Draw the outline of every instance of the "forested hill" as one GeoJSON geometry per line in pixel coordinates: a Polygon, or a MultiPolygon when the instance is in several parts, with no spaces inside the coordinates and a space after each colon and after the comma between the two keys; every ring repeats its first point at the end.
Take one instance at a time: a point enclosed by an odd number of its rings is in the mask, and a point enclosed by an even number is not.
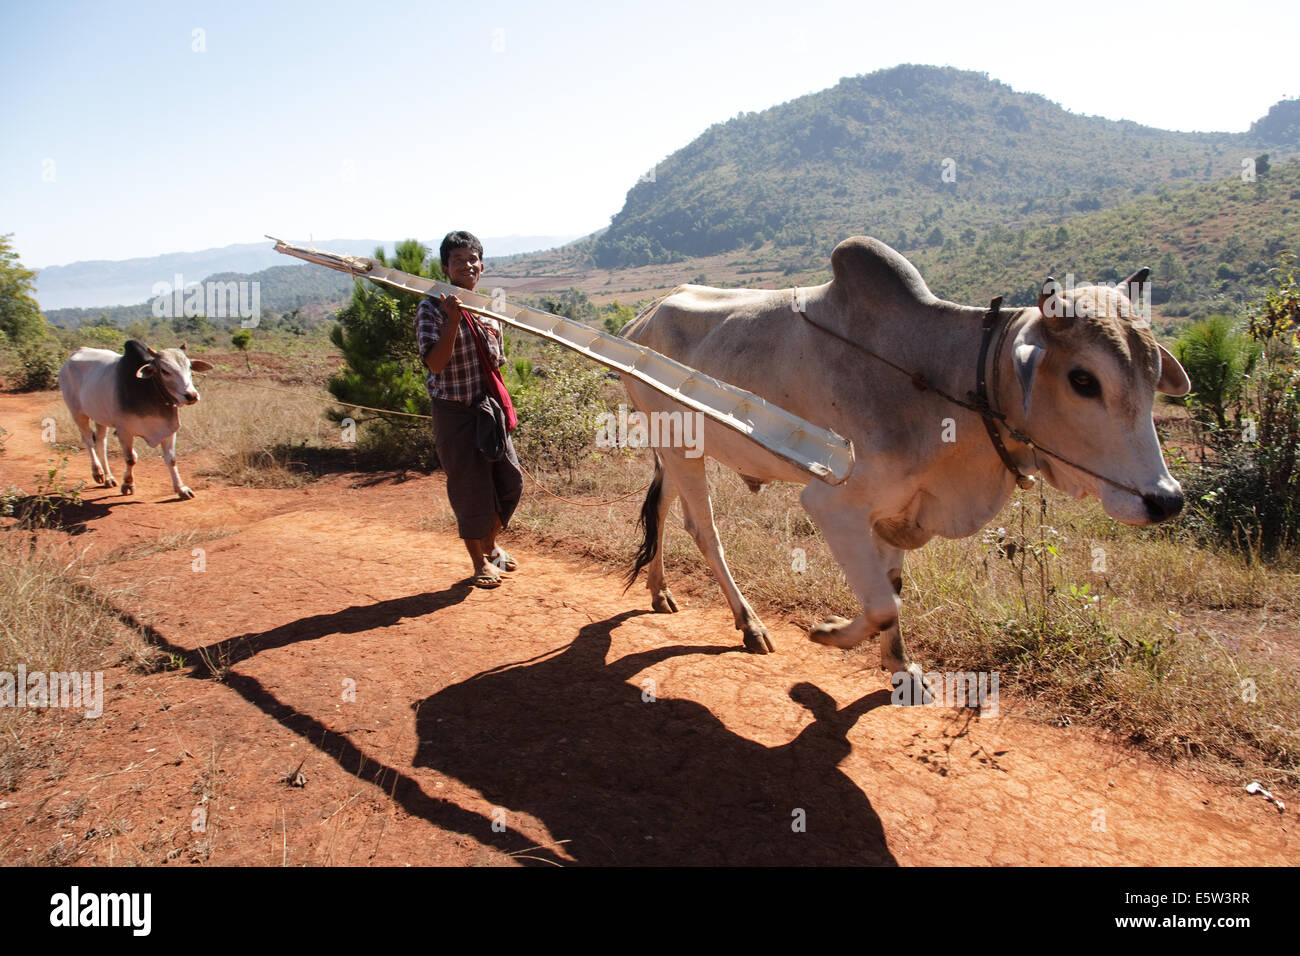
{"type": "Polygon", "coordinates": [[[909,254],[936,292],[955,301],[978,302],[1005,293],[1009,305],[1027,305],[1035,302],[1040,281],[1048,274],[1092,282],[1118,281],[1143,265],[1152,268],[1152,299],[1167,320],[1216,310],[1234,314],[1243,303],[1259,298],[1272,282],[1269,272],[1284,249],[1300,253],[1300,160],[1277,164],[1259,163],[1255,182],[1246,183],[1238,176],[1176,189],[1163,186],[1120,206],[1075,217],[1066,224],[1037,226],[1017,231],[996,227],[974,242],[946,240],[942,246],[909,254]]]}
{"type": "MultiPolygon", "coordinates": [[[[350,294],[354,280],[349,276],[320,267],[306,268],[296,265],[283,265],[249,273],[221,272],[204,276],[202,281],[216,283],[245,282],[257,284],[259,305],[263,312],[282,313],[297,311],[302,324],[310,324],[345,301],[350,294]]],[[[88,324],[108,324],[122,328],[136,321],[149,321],[153,315],[153,299],[138,304],[95,308],[71,308],[48,310],[43,313],[51,324],[63,328],[76,328],[88,324]]]]}
{"type": "Polygon", "coordinates": [[[984,74],[947,68],[907,65],[843,80],[833,88],[718,124],[658,164],[633,187],[608,230],[593,241],[589,251],[598,266],[627,266],[714,254],[773,240],[779,248],[817,249],[847,235],[865,233],[881,237],[903,250],[941,246],[945,238],[972,228],[980,235],[993,227],[1023,229],[1114,206],[1166,185],[1178,186],[1241,174],[1243,161],[1270,150],[1274,162],[1300,153],[1300,101],[1282,101],[1246,133],[1181,133],[1071,113],[1040,96],[1017,92],[984,74]]]}

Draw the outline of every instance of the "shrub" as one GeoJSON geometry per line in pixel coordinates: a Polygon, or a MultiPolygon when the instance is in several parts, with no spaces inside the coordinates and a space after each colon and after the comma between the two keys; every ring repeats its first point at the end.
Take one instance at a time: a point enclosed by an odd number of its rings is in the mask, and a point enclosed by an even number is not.
{"type": "Polygon", "coordinates": [[[53,341],[47,338],[22,347],[18,353],[18,365],[17,386],[20,391],[35,391],[48,390],[57,387],[57,378],[61,363],[53,341]]]}
{"type": "Polygon", "coordinates": [[[1284,251],[1274,271],[1275,287],[1248,310],[1248,332],[1258,353],[1248,372],[1226,386],[1240,391],[1238,415],[1233,427],[1220,427],[1209,432],[1205,440],[1214,454],[1211,460],[1192,472],[1186,481],[1193,526],[1205,537],[1244,551],[1249,556],[1271,557],[1300,543],[1300,338],[1300,284],[1295,257],[1284,251]]]}
{"type": "Polygon", "coordinates": [[[1228,408],[1239,403],[1246,375],[1252,370],[1259,354],[1259,346],[1236,328],[1236,323],[1229,315],[1212,315],[1188,327],[1178,336],[1173,351],[1191,379],[1193,395],[1188,402],[1203,420],[1213,422],[1221,429],[1227,426],[1226,416],[1228,408]]]}
{"type": "Polygon", "coordinates": [[[522,462],[535,468],[566,469],[572,479],[573,470],[593,448],[600,414],[605,409],[599,395],[604,373],[583,360],[563,352],[558,346],[548,346],[543,351],[546,373],[544,377],[534,372],[529,385],[514,396],[520,426],[513,435],[516,450],[522,462]]]}
{"type": "Polygon", "coordinates": [[[119,353],[123,351],[124,343],[129,336],[123,330],[109,326],[96,325],[92,326],[83,326],[78,329],[58,332],[60,343],[65,351],[69,353],[79,347],[87,347],[110,350],[119,353]]]}

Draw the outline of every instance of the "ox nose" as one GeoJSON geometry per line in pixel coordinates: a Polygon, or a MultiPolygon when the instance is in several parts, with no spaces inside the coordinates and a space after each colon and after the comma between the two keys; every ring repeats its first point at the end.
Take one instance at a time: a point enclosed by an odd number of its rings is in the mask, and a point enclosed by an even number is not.
{"type": "Polygon", "coordinates": [[[1145,505],[1148,516],[1154,522],[1160,522],[1170,519],[1179,513],[1184,505],[1184,497],[1180,490],[1172,493],[1145,494],[1142,499],[1145,505]]]}
{"type": "Polygon", "coordinates": [[[185,398],[186,404],[192,405],[198,402],[200,398],[199,392],[191,390],[185,394],[185,398]]]}

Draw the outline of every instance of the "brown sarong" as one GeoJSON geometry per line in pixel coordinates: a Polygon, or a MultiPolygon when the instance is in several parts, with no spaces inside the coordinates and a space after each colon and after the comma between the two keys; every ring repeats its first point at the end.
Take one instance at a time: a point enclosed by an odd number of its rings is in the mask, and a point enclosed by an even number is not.
{"type": "Polygon", "coordinates": [[[473,407],[457,402],[434,398],[432,404],[437,454],[446,476],[448,498],[457,520],[459,536],[463,539],[481,539],[491,535],[496,518],[505,529],[520,499],[523,485],[522,472],[508,433],[506,437],[506,455],[497,462],[489,462],[478,446],[476,417],[473,407]]]}

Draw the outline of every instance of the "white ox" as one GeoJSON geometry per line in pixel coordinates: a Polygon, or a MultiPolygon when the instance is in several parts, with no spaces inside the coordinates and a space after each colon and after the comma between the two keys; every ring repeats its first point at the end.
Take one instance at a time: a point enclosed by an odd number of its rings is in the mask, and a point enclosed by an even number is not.
{"type": "MultiPolygon", "coordinates": [[[[906,375],[865,352],[866,348],[963,401],[974,388],[986,310],[946,302],[933,295],[915,268],[895,250],[869,237],[853,237],[839,244],[832,254],[833,281],[800,290],[726,290],[684,285],[630,323],[623,335],[722,380],[735,384],[852,441],[857,459],[847,480],[836,487],[814,479],[733,431],[705,422],[703,452],[740,473],[754,490],[769,480],[805,484],[800,501],[820,529],[863,609],[852,621],[836,617],[811,629],[811,640],[845,649],[879,633],[882,668],[911,675],[913,699],[925,699],[920,667],[910,659],[898,626],[903,555],[937,535],[953,539],[974,534],[1003,507],[1017,481],[991,442],[980,415],[914,385],[906,375]]],[[[1116,288],[1087,286],[1039,300],[1039,307],[1000,312],[1007,334],[992,336],[986,368],[991,403],[1019,433],[1075,464],[1044,455],[999,429],[1010,461],[1023,476],[1039,471],[1050,484],[1077,497],[1094,494],[1111,517],[1134,526],[1155,523],[1176,515],[1183,505],[1182,490],[1166,468],[1152,418],[1154,390],[1180,396],[1190,389],[1186,373],[1134,314],[1129,298],[1116,288]]],[[[766,629],[736,586],[727,568],[713,518],[703,458],[661,446],[642,515],[645,537],[629,582],[646,565],[653,608],[663,613],[677,610],[665,582],[661,544],[664,521],[675,497],[682,500],[684,521],[724,591],[747,649],[764,654],[773,650],[766,629]]],[[[682,411],[672,400],[625,376],[623,385],[642,412],[682,411]]]]}
{"type": "Polygon", "coordinates": [[[135,340],[126,341],[123,355],[106,350],[82,347],[74,351],[61,369],[58,378],[62,395],[89,451],[93,481],[108,487],[116,486],[107,458],[107,431],[115,428],[127,467],[120,491],[124,495],[134,494],[135,437],[142,437],[151,446],[161,446],[177,497],[191,500],[195,493],[181,481],[175,461],[175,438],[179,425],[178,405],[193,405],[201,399],[192,382],[191,371],[207,372],[213,367],[201,359],[190,360],[183,345],[177,349],[154,350],[135,340]]]}

